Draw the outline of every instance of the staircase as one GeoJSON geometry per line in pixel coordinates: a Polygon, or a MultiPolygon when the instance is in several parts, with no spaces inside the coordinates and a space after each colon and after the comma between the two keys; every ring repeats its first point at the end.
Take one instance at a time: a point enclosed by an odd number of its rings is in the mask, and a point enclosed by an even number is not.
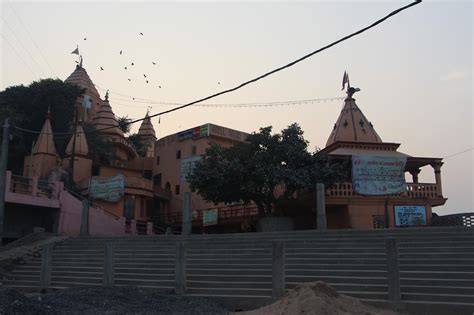
{"type": "MultiPolygon", "coordinates": [[[[311,231],[294,231],[290,232],[179,236],[171,235],[74,238],[57,245],[52,252],[52,270],[51,287],[58,289],[77,286],[102,286],[105,242],[114,243],[115,263],[115,285],[158,288],[171,293],[174,289],[175,243],[180,240],[184,242],[186,250],[187,295],[210,296],[227,300],[239,301],[239,306],[245,308],[270,302],[272,293],[272,240],[282,240],[285,245],[285,278],[286,288],[292,288],[301,282],[321,280],[335,287],[340,292],[374,304],[385,305],[388,299],[387,260],[385,238],[396,237],[398,245],[402,302],[410,309],[425,310],[431,306],[437,310],[457,308],[457,314],[474,312],[474,228],[411,228],[392,230],[341,230],[325,232],[311,231]]],[[[38,290],[40,275],[41,258],[36,258],[22,266],[17,266],[4,281],[5,286],[25,290],[38,290]]]]}

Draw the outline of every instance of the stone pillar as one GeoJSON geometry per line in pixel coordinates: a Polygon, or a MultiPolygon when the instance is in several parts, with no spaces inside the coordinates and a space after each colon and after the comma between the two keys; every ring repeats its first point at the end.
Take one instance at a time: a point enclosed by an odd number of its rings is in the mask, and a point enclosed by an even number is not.
{"type": "Polygon", "coordinates": [[[278,299],[282,297],[284,293],[285,289],[285,271],[284,262],[285,258],[284,253],[284,245],[283,241],[273,241],[272,246],[272,296],[274,299],[278,299]]]}
{"type": "Polygon", "coordinates": [[[114,286],[114,275],[115,263],[113,245],[113,244],[108,242],[105,244],[104,255],[103,276],[103,286],[107,288],[110,288],[114,286]]]}
{"type": "Polygon", "coordinates": [[[192,226],[191,219],[191,192],[185,192],[184,194],[183,201],[183,205],[182,226],[182,235],[190,235],[191,233],[192,226]]]}
{"type": "Polygon", "coordinates": [[[153,222],[147,222],[147,235],[153,235],[153,222]]]}
{"type": "Polygon", "coordinates": [[[317,229],[320,230],[326,230],[327,226],[326,219],[325,198],[325,188],[324,184],[321,183],[317,183],[316,188],[316,199],[317,221],[317,229]]]}
{"type": "Polygon", "coordinates": [[[80,236],[88,236],[89,234],[89,202],[87,199],[82,201],[82,208],[81,219],[80,232],[80,236]]]}
{"type": "Polygon", "coordinates": [[[135,235],[137,234],[136,220],[132,219],[131,221],[130,219],[130,234],[135,235]]]}
{"type": "Polygon", "coordinates": [[[410,170],[409,173],[410,173],[412,177],[413,183],[418,183],[418,174],[419,174],[421,170],[419,169],[413,169],[415,170],[410,170]]]}
{"type": "Polygon", "coordinates": [[[51,280],[52,264],[52,255],[51,257],[52,246],[50,245],[46,245],[48,246],[43,247],[41,254],[41,261],[40,282],[40,287],[41,291],[43,291],[47,289],[50,285],[51,280]]]}
{"type": "Polygon", "coordinates": [[[182,295],[180,294],[185,294],[186,290],[186,259],[185,246],[183,242],[177,241],[175,249],[176,253],[175,254],[175,294],[182,295]]]}
{"type": "Polygon", "coordinates": [[[390,302],[394,304],[399,303],[401,299],[400,284],[400,279],[399,264],[397,243],[395,238],[387,238],[386,241],[387,268],[388,292],[388,297],[390,302]]]}
{"type": "Polygon", "coordinates": [[[433,167],[435,175],[435,180],[437,187],[437,193],[438,197],[442,197],[442,190],[441,171],[441,167],[443,164],[443,162],[437,162],[430,165],[433,167]]]}

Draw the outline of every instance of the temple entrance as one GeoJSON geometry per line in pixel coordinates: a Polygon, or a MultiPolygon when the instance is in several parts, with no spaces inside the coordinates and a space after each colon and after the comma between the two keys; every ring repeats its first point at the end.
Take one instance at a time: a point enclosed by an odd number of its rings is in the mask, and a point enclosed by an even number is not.
{"type": "Polygon", "coordinates": [[[350,218],[348,209],[347,205],[326,205],[327,229],[340,229],[351,228],[350,218]]]}

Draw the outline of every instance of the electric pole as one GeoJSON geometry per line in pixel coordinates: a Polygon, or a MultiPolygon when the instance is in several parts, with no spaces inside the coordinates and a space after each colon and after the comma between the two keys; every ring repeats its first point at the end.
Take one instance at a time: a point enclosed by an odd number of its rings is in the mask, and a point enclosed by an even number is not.
{"type": "Polygon", "coordinates": [[[7,165],[8,159],[9,135],[9,118],[6,118],[4,122],[3,129],[2,153],[1,157],[0,166],[0,246],[2,246],[3,240],[4,229],[5,199],[5,191],[6,187],[5,186],[7,165]]]}

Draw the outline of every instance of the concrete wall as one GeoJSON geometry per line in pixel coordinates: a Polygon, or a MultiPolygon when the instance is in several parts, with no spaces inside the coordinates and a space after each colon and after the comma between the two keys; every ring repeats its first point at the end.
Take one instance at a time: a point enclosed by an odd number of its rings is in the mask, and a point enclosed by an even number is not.
{"type": "MultiPolygon", "coordinates": [[[[60,198],[61,208],[59,221],[58,232],[69,235],[78,235],[80,230],[82,207],[82,202],[66,191],[61,191],[60,198]]],[[[99,208],[90,207],[89,212],[89,229],[90,235],[120,235],[125,234],[124,224],[124,220],[118,220],[107,214],[99,208]]]]}

